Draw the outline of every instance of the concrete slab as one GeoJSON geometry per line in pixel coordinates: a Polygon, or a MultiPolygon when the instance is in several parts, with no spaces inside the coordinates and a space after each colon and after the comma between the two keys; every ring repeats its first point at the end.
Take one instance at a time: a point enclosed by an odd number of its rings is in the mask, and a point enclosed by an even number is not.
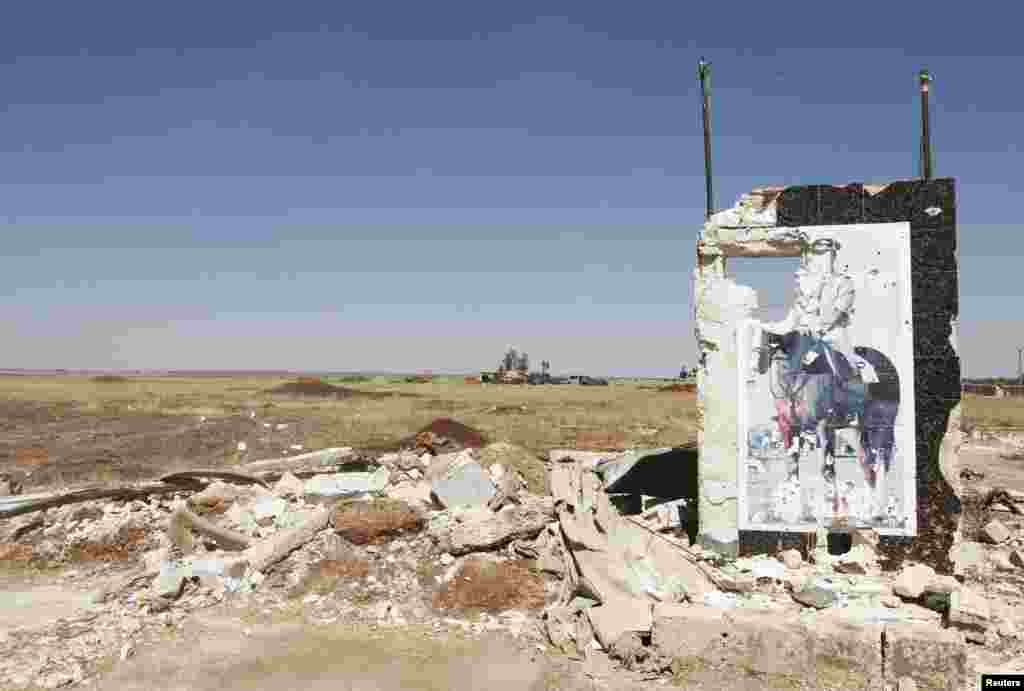
{"type": "Polygon", "coordinates": [[[955,632],[918,624],[900,623],[886,623],[884,634],[885,679],[887,683],[894,684],[902,677],[911,677],[921,691],[960,691],[967,681],[967,657],[966,644],[962,635],[955,632]]]}

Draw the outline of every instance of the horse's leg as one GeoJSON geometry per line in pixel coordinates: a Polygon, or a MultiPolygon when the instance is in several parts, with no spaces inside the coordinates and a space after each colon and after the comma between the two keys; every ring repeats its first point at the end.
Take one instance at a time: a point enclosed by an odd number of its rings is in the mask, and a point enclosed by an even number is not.
{"type": "Polygon", "coordinates": [[[839,505],[838,480],[835,466],[834,447],[835,428],[830,427],[827,418],[818,421],[815,429],[819,450],[820,466],[824,482],[823,487],[823,496],[830,483],[833,491],[832,514],[838,513],[839,505]]]}

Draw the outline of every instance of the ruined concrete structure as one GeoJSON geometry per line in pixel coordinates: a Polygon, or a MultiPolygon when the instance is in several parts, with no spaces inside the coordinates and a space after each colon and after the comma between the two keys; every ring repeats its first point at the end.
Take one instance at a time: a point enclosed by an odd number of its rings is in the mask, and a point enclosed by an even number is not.
{"type": "Polygon", "coordinates": [[[960,365],[955,338],[958,304],[955,185],[952,179],[899,181],[879,186],[852,184],[844,186],[817,185],[759,189],[743,197],[735,207],[711,216],[697,242],[697,263],[694,276],[695,320],[700,362],[697,370],[700,461],[699,531],[703,545],[727,555],[764,551],[799,544],[801,536],[790,532],[740,531],[739,509],[740,435],[737,404],[742,376],[737,343],[738,328],[758,308],[756,291],[730,279],[725,268],[730,257],[799,257],[806,248],[806,231],[828,225],[841,238],[843,228],[871,224],[908,224],[912,313],[913,373],[903,373],[913,381],[904,391],[912,391],[912,406],[914,461],[912,487],[916,489],[916,514],[909,535],[884,535],[879,546],[880,555],[896,566],[905,558],[923,561],[946,573],[952,571],[948,554],[958,527],[960,505],[955,490],[955,450],[959,445],[958,429],[949,429],[951,414],[960,402],[960,365]]]}

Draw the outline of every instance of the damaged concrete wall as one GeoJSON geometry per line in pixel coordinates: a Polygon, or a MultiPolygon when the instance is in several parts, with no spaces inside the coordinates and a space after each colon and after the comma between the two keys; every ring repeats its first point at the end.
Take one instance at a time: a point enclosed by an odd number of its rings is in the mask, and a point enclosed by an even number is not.
{"type": "Polygon", "coordinates": [[[932,564],[941,572],[951,572],[948,554],[957,533],[960,507],[954,486],[956,440],[946,436],[951,412],[960,401],[960,364],[955,342],[955,325],[958,314],[955,183],[951,178],[926,181],[904,181],[873,187],[856,184],[839,187],[825,185],[762,189],[743,197],[735,208],[715,214],[706,225],[698,243],[695,279],[696,327],[701,365],[698,372],[700,465],[700,535],[707,546],[731,552],[738,548],[745,552],[774,549],[779,542],[792,544],[796,536],[757,532],[729,539],[738,533],[736,493],[738,447],[736,409],[738,386],[736,325],[756,308],[756,294],[725,277],[727,256],[800,256],[799,227],[909,222],[910,234],[916,452],[917,536],[913,538],[885,537],[880,546],[881,555],[897,564],[906,557],[932,564]]]}

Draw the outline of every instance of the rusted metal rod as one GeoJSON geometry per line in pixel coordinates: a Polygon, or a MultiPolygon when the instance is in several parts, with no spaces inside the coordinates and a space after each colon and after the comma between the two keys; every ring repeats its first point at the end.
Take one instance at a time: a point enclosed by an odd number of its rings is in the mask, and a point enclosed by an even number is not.
{"type": "Polygon", "coordinates": [[[713,197],[711,151],[710,100],[710,65],[702,57],[698,64],[698,77],[700,82],[702,95],[703,128],[706,190],[706,219],[710,219],[713,213],[713,197]]]}
{"type": "Polygon", "coordinates": [[[932,169],[929,114],[929,89],[932,78],[927,70],[922,69],[918,74],[920,86],[921,108],[921,177],[925,180],[930,180],[932,176],[932,169]]]}

